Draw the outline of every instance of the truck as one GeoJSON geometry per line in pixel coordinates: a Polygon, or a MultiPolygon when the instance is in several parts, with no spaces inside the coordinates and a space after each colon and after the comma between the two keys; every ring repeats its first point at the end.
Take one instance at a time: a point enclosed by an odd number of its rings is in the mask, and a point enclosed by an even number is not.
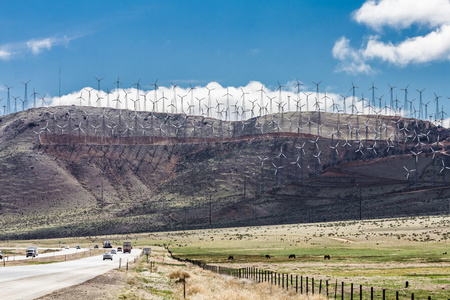
{"type": "Polygon", "coordinates": [[[28,256],[34,257],[38,256],[38,248],[34,246],[30,246],[32,247],[28,247],[26,251],[26,257],[30,257],[28,256]]]}
{"type": "Polygon", "coordinates": [[[131,253],[132,245],[131,246],[131,241],[124,241],[123,244],[123,253],[131,253]]]}
{"type": "Polygon", "coordinates": [[[103,244],[103,248],[112,248],[112,246],[111,241],[105,241],[103,244]]]}

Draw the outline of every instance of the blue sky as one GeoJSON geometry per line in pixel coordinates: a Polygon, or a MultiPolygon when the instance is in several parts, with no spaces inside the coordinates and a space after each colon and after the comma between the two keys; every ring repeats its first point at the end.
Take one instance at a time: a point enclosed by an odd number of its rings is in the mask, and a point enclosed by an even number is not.
{"type": "MultiPolygon", "coordinates": [[[[410,98],[419,98],[415,89],[426,89],[423,99],[434,100],[434,92],[444,98],[450,96],[449,49],[446,39],[446,26],[450,17],[447,10],[448,0],[411,1],[401,0],[396,7],[393,0],[367,1],[168,1],[6,1],[0,13],[0,72],[0,98],[6,98],[5,84],[13,87],[11,94],[23,97],[23,82],[30,80],[29,86],[41,94],[58,95],[58,71],[61,67],[61,93],[65,95],[88,86],[98,87],[94,77],[103,78],[102,89],[113,89],[118,76],[124,87],[130,87],[140,79],[145,90],[157,79],[160,85],[169,87],[172,81],[183,87],[190,85],[205,86],[212,81],[224,86],[244,87],[251,81],[257,81],[274,90],[278,81],[285,85],[297,78],[305,84],[304,90],[314,90],[313,82],[323,81],[320,88],[331,93],[349,95],[353,81],[359,88],[356,94],[368,96],[372,81],[378,88],[377,95],[388,97],[388,83],[403,88],[409,84],[410,98]],[[441,12],[441,21],[433,21],[437,12],[441,12]],[[422,3],[428,3],[428,10],[420,9],[422,3]],[[441,49],[428,54],[428,48],[441,49]]],[[[403,100],[403,92],[397,89],[398,98],[403,100]]]]}

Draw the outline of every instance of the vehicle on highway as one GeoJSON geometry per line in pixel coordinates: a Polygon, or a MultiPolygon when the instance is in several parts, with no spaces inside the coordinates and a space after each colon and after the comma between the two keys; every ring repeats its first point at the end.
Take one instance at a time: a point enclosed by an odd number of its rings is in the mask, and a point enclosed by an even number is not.
{"type": "Polygon", "coordinates": [[[105,241],[103,244],[103,248],[112,248],[111,241],[105,241]]]}
{"type": "Polygon", "coordinates": [[[67,245],[66,244],[65,249],[69,249],[71,248],[67,245]]]}
{"type": "Polygon", "coordinates": [[[131,241],[124,241],[123,244],[123,253],[131,253],[132,245],[131,246],[131,241]]]}
{"type": "Polygon", "coordinates": [[[118,247],[117,250],[117,252],[122,252],[122,247],[118,247]]]}
{"type": "Polygon", "coordinates": [[[94,249],[98,249],[99,248],[97,244],[96,246],[95,244],[94,249]]]}
{"type": "Polygon", "coordinates": [[[103,260],[104,260],[108,259],[113,260],[113,255],[111,253],[107,252],[103,254],[103,260]]]}
{"type": "Polygon", "coordinates": [[[111,252],[111,254],[117,254],[117,253],[116,249],[112,249],[111,252]]]}
{"type": "Polygon", "coordinates": [[[30,246],[32,247],[28,247],[26,251],[26,257],[30,257],[28,256],[34,257],[38,256],[38,248],[34,246],[30,246]]]}
{"type": "Polygon", "coordinates": [[[0,252],[0,259],[3,259],[3,255],[1,251],[0,252]]]}

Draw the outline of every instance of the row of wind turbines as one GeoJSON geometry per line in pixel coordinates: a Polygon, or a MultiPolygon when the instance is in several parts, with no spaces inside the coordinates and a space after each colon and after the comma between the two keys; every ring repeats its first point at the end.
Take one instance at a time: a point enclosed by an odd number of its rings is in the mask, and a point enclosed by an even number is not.
{"type": "Polygon", "coordinates": [[[97,90],[89,87],[76,92],[59,97],[46,98],[46,94],[41,96],[33,87],[33,93],[28,97],[28,85],[30,81],[22,82],[24,89],[23,98],[13,95],[13,86],[6,85],[6,99],[0,97],[0,106],[3,102],[3,115],[14,113],[31,108],[50,106],[72,105],[87,107],[102,107],[159,113],[198,115],[228,121],[240,121],[269,114],[292,112],[303,112],[307,111],[341,113],[355,115],[369,115],[376,114],[397,116],[427,120],[443,126],[447,114],[440,102],[441,96],[436,95],[424,97],[425,89],[416,89],[417,97],[413,99],[410,95],[409,85],[399,90],[404,97],[400,101],[396,92],[397,87],[388,84],[385,91],[388,97],[384,95],[377,95],[378,88],[373,85],[366,91],[372,96],[366,98],[363,92],[359,98],[356,91],[360,88],[353,84],[348,91],[349,95],[320,92],[320,86],[323,82],[313,82],[314,91],[306,91],[302,82],[297,79],[284,85],[277,82],[277,88],[272,90],[257,82],[252,82],[245,87],[229,87],[225,88],[216,83],[211,83],[203,87],[189,84],[189,88],[182,88],[179,84],[171,83],[170,87],[158,86],[158,79],[153,83],[142,86],[139,79],[131,88],[122,88],[122,83],[119,78],[111,84],[115,87],[111,90],[102,91],[101,82],[105,79],[95,77],[97,84],[97,90]],[[434,108],[428,107],[433,100],[434,108]]]}

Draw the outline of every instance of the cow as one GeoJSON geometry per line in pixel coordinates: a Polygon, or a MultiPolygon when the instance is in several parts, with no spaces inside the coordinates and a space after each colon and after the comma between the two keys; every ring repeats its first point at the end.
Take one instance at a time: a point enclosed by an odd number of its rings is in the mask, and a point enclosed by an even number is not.
{"type": "Polygon", "coordinates": [[[447,255],[447,252],[444,252],[443,255],[447,255]]]}
{"type": "Polygon", "coordinates": [[[270,255],[265,255],[266,259],[270,259],[271,258],[270,255]]]}
{"type": "Polygon", "coordinates": [[[324,255],[324,260],[330,260],[331,259],[330,255],[324,255]]]}
{"type": "Polygon", "coordinates": [[[234,260],[234,257],[232,256],[230,256],[229,255],[228,260],[234,260]]]}
{"type": "Polygon", "coordinates": [[[290,256],[289,254],[289,259],[291,259],[291,258],[295,259],[297,257],[293,254],[291,254],[290,256]]]}

